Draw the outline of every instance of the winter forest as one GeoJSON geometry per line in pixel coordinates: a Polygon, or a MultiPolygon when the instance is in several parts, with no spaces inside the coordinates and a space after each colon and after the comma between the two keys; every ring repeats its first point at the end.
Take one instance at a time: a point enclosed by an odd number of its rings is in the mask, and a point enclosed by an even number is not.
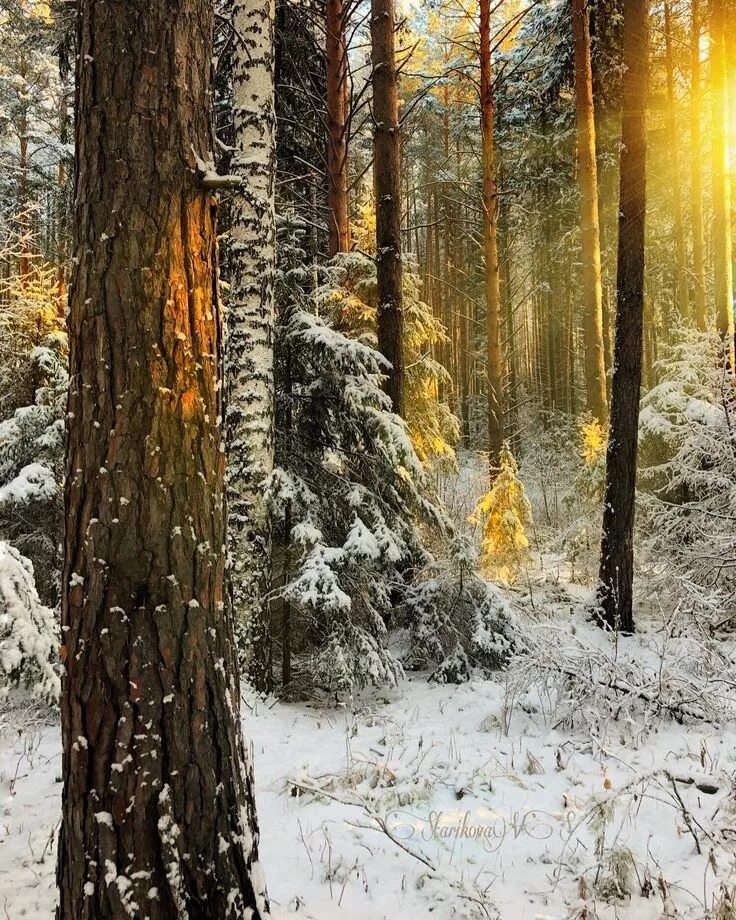
{"type": "Polygon", "coordinates": [[[736,0],[0,0],[0,918],[12,920],[736,920],[736,378],[732,178],[736,180],[736,0]]]}

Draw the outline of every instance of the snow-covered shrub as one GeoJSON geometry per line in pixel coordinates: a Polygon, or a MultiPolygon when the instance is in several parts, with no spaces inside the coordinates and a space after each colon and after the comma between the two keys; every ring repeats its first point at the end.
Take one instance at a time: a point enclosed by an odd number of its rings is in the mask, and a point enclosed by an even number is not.
{"type": "Polygon", "coordinates": [[[732,648],[715,640],[683,635],[675,619],[669,617],[644,648],[635,638],[621,639],[604,632],[580,618],[566,625],[542,621],[519,621],[514,633],[515,653],[508,669],[506,705],[509,714],[530,696],[544,707],[544,715],[553,720],[553,726],[579,727],[598,737],[614,736],[620,743],[635,745],[664,717],[687,723],[720,723],[736,718],[736,656],[732,648]]]}
{"type": "Polygon", "coordinates": [[[675,600],[701,624],[713,628],[735,624],[736,565],[736,403],[729,371],[724,367],[718,337],[689,330],[664,352],[660,365],[660,382],[644,396],[640,420],[640,478],[641,532],[645,539],[643,557],[650,569],[649,586],[659,594],[675,592],[675,600]]]}
{"type": "Polygon", "coordinates": [[[28,363],[34,383],[34,402],[18,407],[9,417],[0,422],[0,538],[12,543],[21,553],[33,562],[39,594],[46,603],[56,603],[58,589],[59,549],[61,529],[61,484],[64,436],[64,410],[68,381],[64,357],[65,339],[59,334],[52,334],[31,351],[28,363]]]}
{"type": "Polygon", "coordinates": [[[531,506],[520,478],[518,468],[508,445],[504,444],[501,452],[499,468],[490,489],[478,503],[471,518],[471,522],[482,526],[481,553],[481,566],[484,572],[493,578],[507,584],[513,583],[520,568],[527,563],[529,555],[529,541],[526,532],[532,522],[531,506]]]}
{"type": "Polygon", "coordinates": [[[413,669],[433,669],[432,679],[442,683],[467,681],[472,665],[493,670],[504,665],[511,651],[514,618],[509,604],[496,587],[476,575],[477,556],[470,541],[465,535],[457,535],[451,541],[447,560],[430,565],[408,590],[405,601],[406,619],[409,630],[410,648],[407,665],[413,669]]]}
{"type": "Polygon", "coordinates": [[[388,632],[397,606],[401,603],[410,571],[431,561],[418,527],[444,528],[444,516],[425,493],[426,477],[402,419],[394,414],[380,383],[387,367],[383,358],[365,341],[348,337],[314,314],[309,288],[312,277],[299,246],[301,227],[281,226],[280,267],[277,279],[279,314],[276,339],[277,415],[276,467],[268,491],[276,546],[275,561],[281,584],[275,591],[290,623],[291,646],[295,656],[306,660],[301,679],[336,692],[369,683],[394,685],[403,671],[388,647],[388,632]]]}
{"type": "Polygon", "coordinates": [[[24,682],[34,694],[51,701],[57,698],[59,691],[59,676],[54,665],[58,646],[57,626],[54,612],[40,602],[35,586],[32,564],[13,547],[0,540],[0,669],[3,679],[0,683],[0,693],[7,694],[10,685],[24,682]]]}

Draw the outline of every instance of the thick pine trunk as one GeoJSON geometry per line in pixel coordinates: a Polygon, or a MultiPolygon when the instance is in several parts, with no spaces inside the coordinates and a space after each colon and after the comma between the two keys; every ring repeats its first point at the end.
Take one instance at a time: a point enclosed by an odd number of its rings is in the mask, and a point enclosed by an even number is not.
{"type": "Polygon", "coordinates": [[[578,162],[581,199],[581,229],[583,272],[583,318],[585,379],[588,411],[604,426],[607,422],[607,404],[603,316],[596,146],[589,26],[586,0],[572,0],[572,16],[574,39],[578,162]]]}
{"type": "Polygon", "coordinates": [[[715,301],[717,330],[724,339],[727,362],[734,369],[734,339],[731,205],[728,140],[728,93],[726,63],[726,0],[712,0],[710,29],[711,45],[711,82],[712,122],[711,141],[713,161],[712,183],[713,199],[713,215],[714,297],[715,301]]]}
{"type": "Polygon", "coordinates": [[[61,624],[64,667],[61,705],[64,787],[58,870],[60,920],[118,920],[129,915],[158,920],[231,920],[268,914],[264,883],[257,859],[258,830],[239,720],[239,689],[225,585],[225,512],[221,382],[222,346],[219,315],[214,205],[198,176],[194,154],[205,158],[211,149],[212,8],[203,0],[183,0],[175,6],[133,0],[112,6],[97,0],[81,0],[78,17],[74,263],[69,301],[70,380],[65,498],[66,513],[61,624]]]}
{"type": "Polygon", "coordinates": [[[377,322],[378,348],[391,365],[385,386],[395,411],[401,414],[403,407],[403,307],[402,284],[401,204],[400,131],[398,111],[398,77],[395,58],[395,43],[394,0],[372,0],[371,16],[372,69],[374,132],[374,177],[376,206],[377,322]]]}
{"type": "Polygon", "coordinates": [[[648,48],[649,44],[648,0],[624,0],[624,73],[622,91],[622,132],[621,139],[616,323],[610,423],[608,443],[600,574],[598,596],[603,623],[627,632],[633,629],[632,589],[633,585],[633,539],[640,389],[641,385],[644,299],[644,246],[646,187],[646,116],[649,76],[648,48]]]}
{"type": "Polygon", "coordinates": [[[691,0],[691,92],[690,115],[691,175],[691,204],[693,247],[693,266],[695,319],[697,328],[704,332],[707,328],[707,319],[705,285],[704,234],[703,213],[703,189],[701,155],[701,74],[700,51],[701,22],[700,17],[700,0],[691,0]]]}
{"type": "Polygon", "coordinates": [[[348,63],[345,36],[345,9],[342,0],[327,0],[325,9],[326,49],[326,107],[328,123],[327,162],[329,223],[328,232],[328,254],[332,256],[350,250],[350,233],[348,195],[349,184],[348,155],[349,98],[348,63]]]}
{"type": "Polygon", "coordinates": [[[497,237],[498,217],[498,201],[494,170],[494,106],[490,43],[490,0],[480,0],[480,99],[482,154],[482,206],[484,233],[486,324],[486,337],[488,392],[488,439],[490,476],[493,480],[498,467],[504,439],[503,394],[503,364],[501,342],[501,303],[499,262],[497,237]]]}
{"type": "Polygon", "coordinates": [[[676,271],[676,297],[680,318],[684,323],[690,319],[690,312],[682,205],[679,157],[679,140],[676,119],[675,76],[670,2],[664,2],[664,9],[667,99],[667,129],[669,160],[671,176],[673,234],[675,247],[676,271]]]}
{"type": "Polygon", "coordinates": [[[233,8],[234,39],[233,52],[233,119],[234,149],[230,169],[242,182],[232,198],[230,240],[230,291],[228,299],[226,371],[228,394],[227,417],[228,459],[228,533],[234,614],[249,646],[247,650],[249,676],[258,690],[271,689],[270,638],[265,600],[270,581],[270,525],[264,494],[264,482],[272,470],[274,455],[273,416],[273,358],[275,237],[274,184],[275,162],[274,66],[274,0],[235,0],[233,8]]]}

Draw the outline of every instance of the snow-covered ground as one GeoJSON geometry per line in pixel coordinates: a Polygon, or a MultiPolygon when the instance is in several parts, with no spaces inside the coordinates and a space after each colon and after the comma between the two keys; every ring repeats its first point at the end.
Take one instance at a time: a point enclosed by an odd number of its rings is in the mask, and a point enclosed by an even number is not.
{"type": "MultiPolygon", "coordinates": [[[[735,916],[707,912],[735,880],[728,836],[736,834],[731,782],[736,766],[736,729],[727,726],[683,725],[664,719],[637,736],[614,721],[598,738],[556,723],[545,702],[528,695],[511,711],[505,704],[505,678],[478,680],[459,686],[437,686],[416,675],[391,692],[373,692],[343,708],[246,700],[245,726],[254,748],[263,858],[273,902],[279,909],[317,920],[420,920],[429,916],[561,920],[572,917],[647,920],[735,916]]],[[[5,734],[0,745],[0,918],[52,918],[55,898],[55,835],[59,821],[61,760],[58,727],[47,725],[5,734]]],[[[634,654],[652,649],[646,632],[627,640],[634,654]]]]}

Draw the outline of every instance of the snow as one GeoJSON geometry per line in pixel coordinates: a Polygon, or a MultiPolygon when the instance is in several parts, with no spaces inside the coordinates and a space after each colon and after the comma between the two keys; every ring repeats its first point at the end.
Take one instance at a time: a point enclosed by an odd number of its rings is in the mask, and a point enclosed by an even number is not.
{"type": "MultiPolygon", "coordinates": [[[[402,920],[406,918],[501,917],[517,920],[566,920],[581,903],[581,877],[590,917],[657,920],[663,915],[660,874],[681,918],[702,918],[724,884],[734,883],[728,832],[733,818],[731,776],[736,766],[736,724],[681,724],[664,719],[634,740],[628,731],[630,719],[610,723],[605,734],[558,726],[546,700],[527,694],[510,710],[506,675],[455,685],[438,685],[415,673],[391,691],[367,691],[344,707],[262,701],[246,695],[244,728],[253,745],[261,839],[260,855],[275,913],[324,920],[402,920]],[[620,901],[608,903],[592,891],[610,889],[613,866],[631,889],[620,901]]],[[[49,724],[5,733],[0,742],[0,770],[3,817],[0,821],[0,901],[12,917],[52,918],[55,898],[55,835],[59,819],[61,758],[58,725],[49,724]]],[[[627,656],[652,658],[656,635],[646,630],[627,641],[627,656]]],[[[580,640],[610,653],[615,645],[592,626],[574,622],[580,640]]],[[[98,812],[96,820],[107,824],[110,816],[98,812]]]]}

